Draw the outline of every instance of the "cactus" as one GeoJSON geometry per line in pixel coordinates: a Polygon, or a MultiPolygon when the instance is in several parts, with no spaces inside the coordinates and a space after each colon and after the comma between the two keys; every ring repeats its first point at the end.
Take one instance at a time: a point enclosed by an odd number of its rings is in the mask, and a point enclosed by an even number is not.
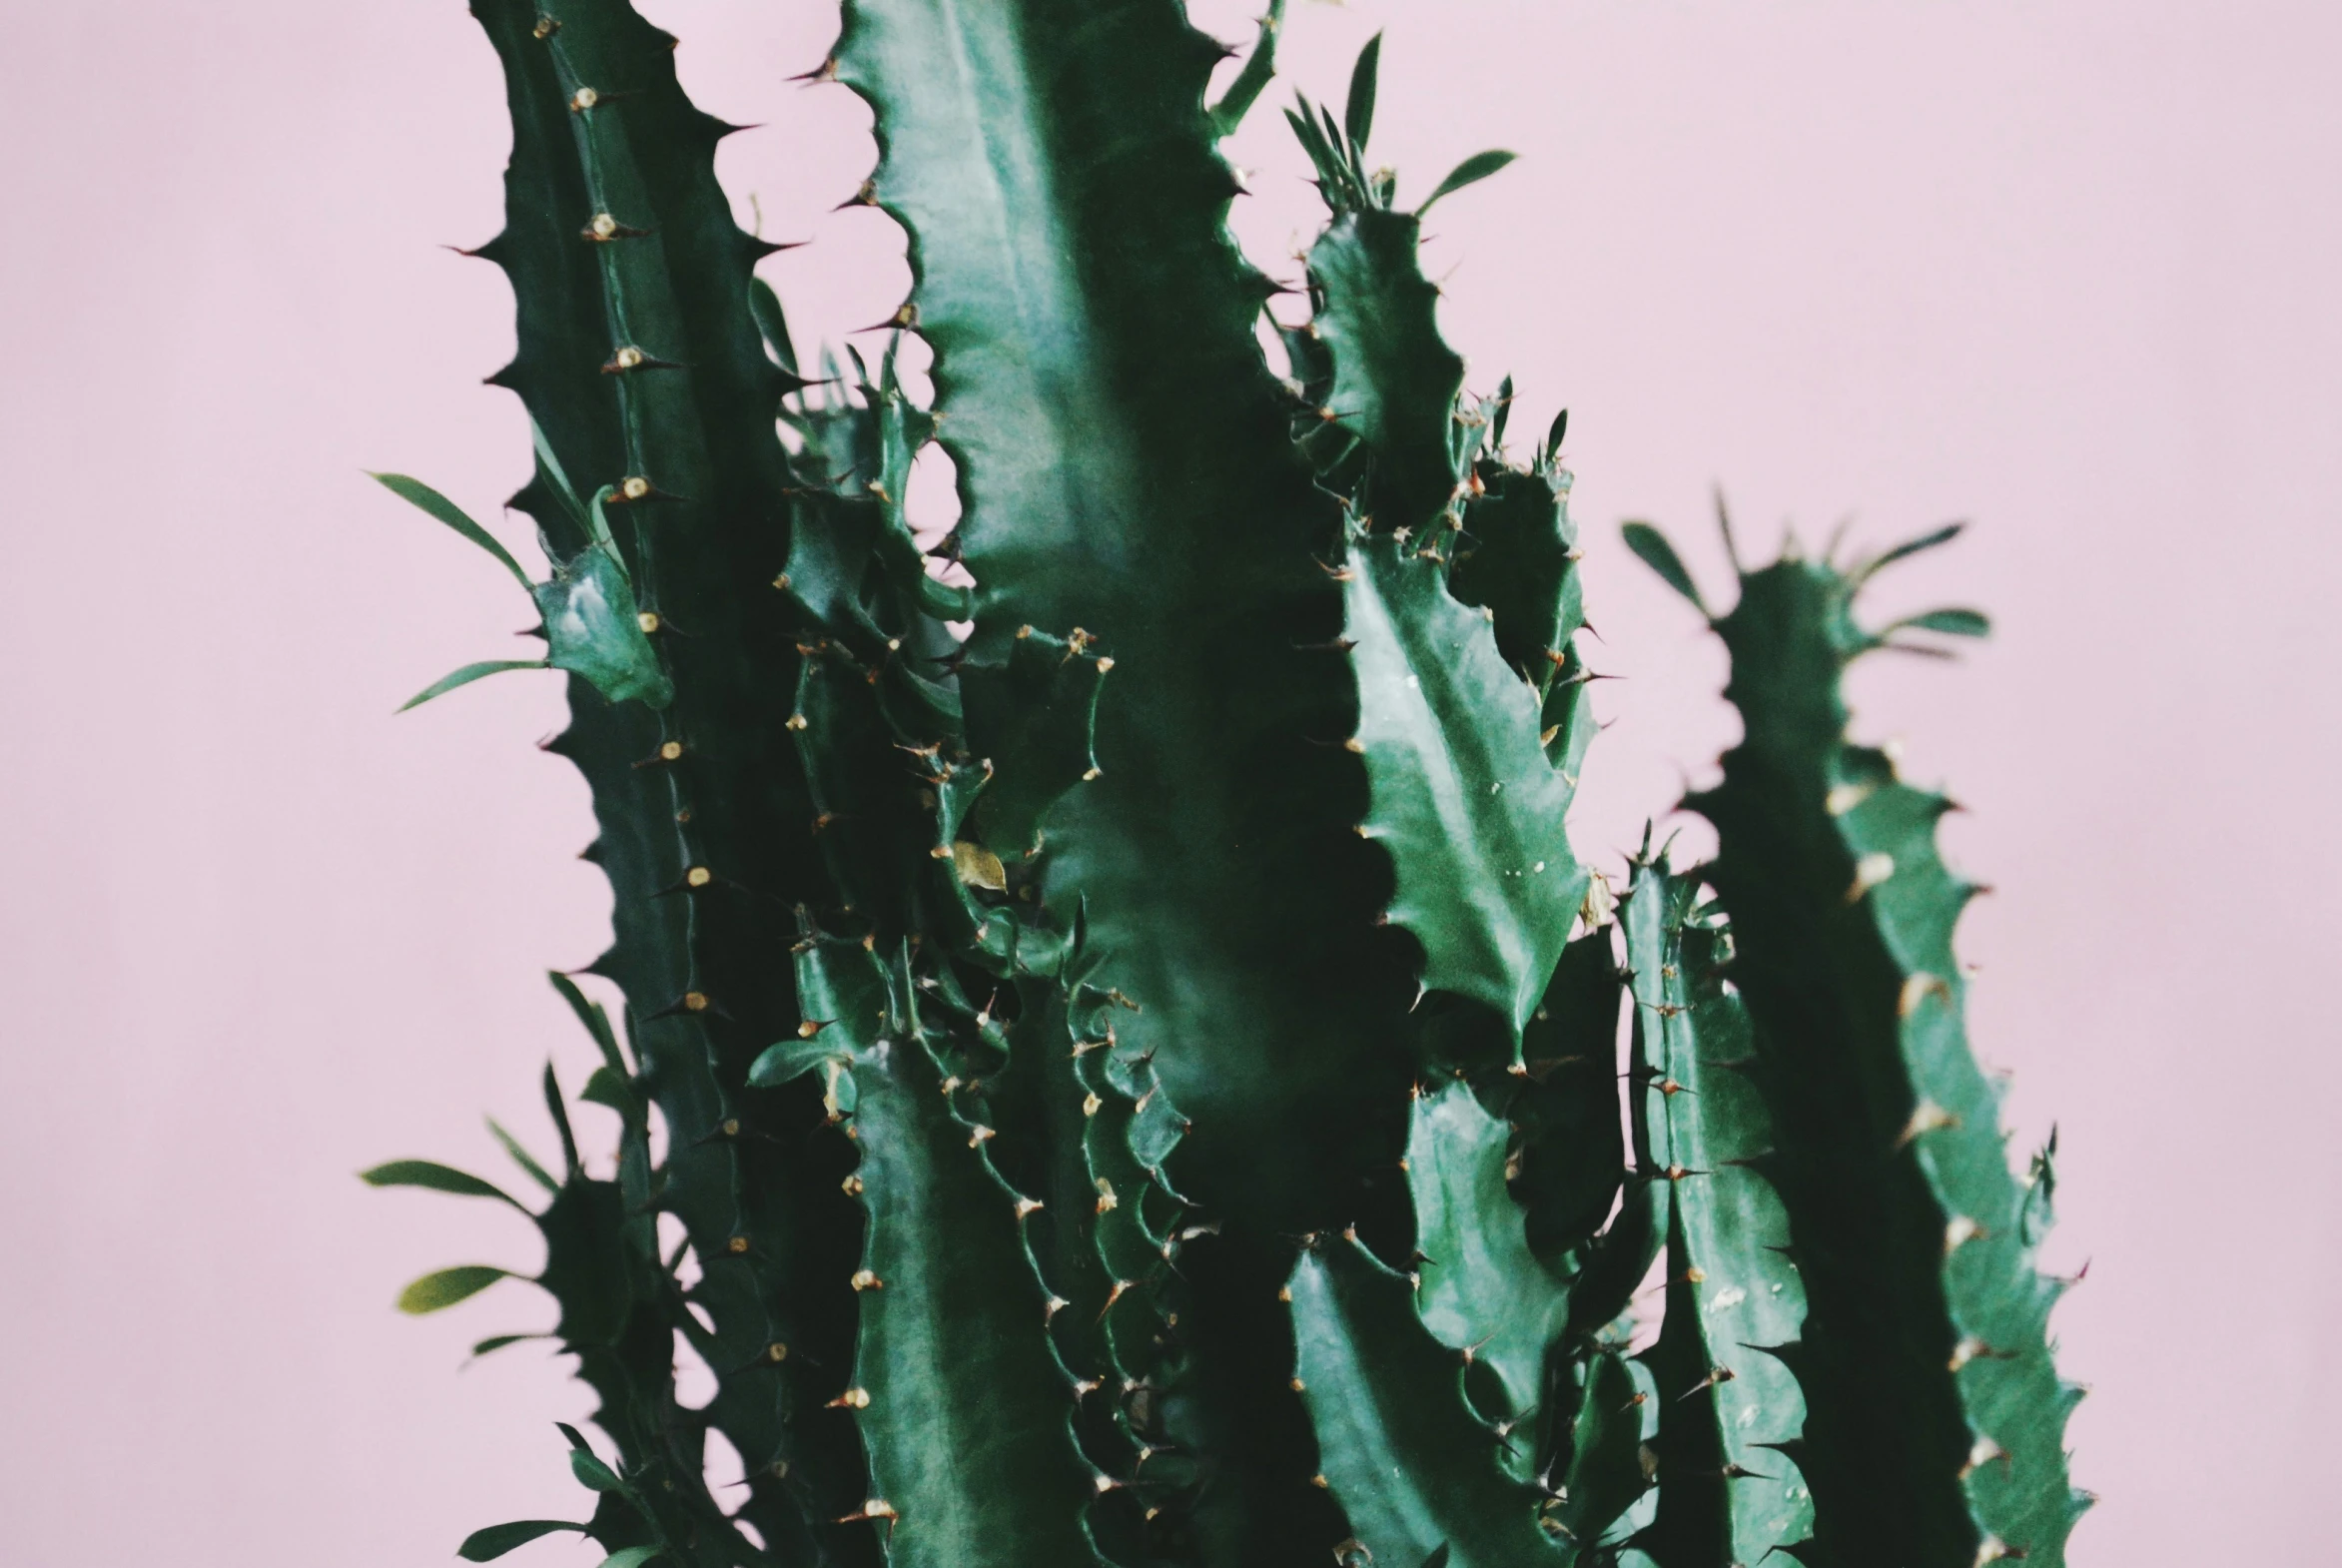
{"type": "MultiPolygon", "coordinates": [[[[547,657],[465,666],[415,701],[510,667],[563,670],[572,720],[552,743],[591,785],[615,940],[588,969],[624,997],[622,1029],[565,974],[552,977],[600,1056],[580,1097],[616,1117],[615,1175],[588,1176],[555,1073],[545,1075],[561,1175],[496,1133],[548,1199],[542,1210],[444,1165],[394,1161],[365,1178],[513,1203],[543,1232],[557,1345],[596,1392],[598,1440],[562,1427],[588,1516],[488,1526],[460,1547],[479,1562],[560,1530],[588,1534],[614,1568],[785,1565],[1525,1564],[1718,1568],[1786,1551],[1812,1563],[2057,1561],[2074,1512],[2033,1247],[2047,1218],[2048,1155],[2020,1186],[2000,1153],[1991,1091],[1963,1049],[1949,932],[1963,897],[1932,853],[1933,798],[1845,739],[1838,671],[1872,646],[1982,627],[1963,610],[1861,633],[1850,602],[1868,572],[1793,559],[1747,576],[1722,633],[1749,735],[1695,808],[1719,825],[1717,863],[1679,871],[1646,839],[1620,907],[1565,834],[1594,723],[1563,416],[1524,462],[1506,451],[1511,385],[1471,395],[1416,257],[1422,211],[1510,160],[1483,153],[1402,209],[1397,176],[1368,165],[1380,40],[1359,59],[1340,118],[1303,98],[1287,113],[1327,205],[1278,374],[1256,338],[1271,294],[1225,233],[1234,183],[1216,148],[1269,82],[1281,2],[1216,104],[1205,85],[1222,52],[1167,0],[855,0],[820,71],[870,103],[882,157],[862,195],[908,230],[916,284],[879,353],[805,361],[712,172],[720,126],[680,92],[669,40],[620,0],[473,0],[504,69],[513,130],[505,231],[480,251],[513,285],[520,353],[499,375],[535,423],[536,477],[517,497],[554,566],[541,585],[455,502],[399,474],[382,482],[500,559],[536,603],[547,657]],[[942,542],[921,540],[904,511],[914,457],[937,441],[958,466],[962,520],[942,542]],[[933,349],[934,406],[919,406],[896,371],[903,333],[933,349]],[[715,1374],[703,1407],[677,1397],[678,1343],[715,1374]],[[711,1433],[741,1456],[740,1486],[710,1486],[711,1433]]],[[[416,1280],[399,1304],[436,1311],[506,1276],[472,1263],[416,1280]]],[[[1688,592],[1691,578],[1655,531],[1628,540],[1688,592]]]]}

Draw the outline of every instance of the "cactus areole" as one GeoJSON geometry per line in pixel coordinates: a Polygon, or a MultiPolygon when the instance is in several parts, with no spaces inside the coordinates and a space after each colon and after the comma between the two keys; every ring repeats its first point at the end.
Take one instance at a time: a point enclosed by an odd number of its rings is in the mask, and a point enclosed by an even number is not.
{"type": "MultiPolygon", "coordinates": [[[[1952,928],[1968,894],[1934,845],[1945,802],[1847,736],[1841,672],[1867,651],[1985,629],[1966,609],[1866,629],[1854,601],[1871,573],[1950,531],[1866,559],[1786,558],[1741,574],[1730,611],[1710,613],[1669,543],[1635,523],[1626,542],[1697,605],[1727,646],[1744,737],[1689,808],[1718,830],[1714,863],[1680,868],[1648,836],[1621,880],[1591,874],[1564,829],[1594,726],[1562,421],[1523,459],[1505,444],[1511,386],[1469,394],[1417,259],[1422,211],[1509,161],[1485,153],[1403,206],[1398,177],[1368,164],[1380,41],[1359,59],[1340,117],[1303,98],[1288,111],[1327,208],[1269,365],[1260,331],[1271,288],[1228,238],[1233,179],[1217,148],[1271,78],[1281,0],[1216,102],[1206,82],[1225,53],[1170,0],[850,0],[823,77],[868,102],[882,157],[861,195],[907,230],[916,284],[879,356],[804,364],[712,167],[723,126],[678,88],[671,40],[620,0],[473,0],[503,69],[513,134],[504,231],[480,250],[511,282],[519,352],[492,380],[523,400],[536,432],[536,476],[516,497],[553,564],[541,584],[455,502],[402,475],[382,482],[501,559],[539,612],[545,658],[466,665],[415,700],[509,668],[564,671],[571,723],[550,745],[590,782],[615,939],[587,971],[623,1016],[554,975],[600,1055],[579,1096],[615,1118],[616,1165],[581,1163],[568,1098],[546,1070],[557,1164],[497,1130],[542,1203],[428,1161],[380,1166],[366,1179],[505,1200],[534,1218],[559,1321],[548,1336],[598,1398],[593,1437],[564,1425],[581,1516],[488,1526],[460,1544],[470,1562],[580,1531],[618,1568],[1139,1568],[1756,1566],[1778,1552],[1831,1568],[2055,1568],[2085,1498],[2069,1485],[2039,1243],[2053,1184],[2048,1153],[2011,1172],[1990,1083],[1966,1049],[1952,928]],[[943,541],[915,533],[903,509],[916,454],[935,441],[957,465],[962,519],[943,541]],[[933,351],[931,407],[896,373],[905,333],[933,351]],[[678,1399],[679,1346],[714,1373],[712,1399],[678,1399]],[[710,1483],[713,1435],[741,1469],[710,1483]]],[[[399,1304],[435,1311],[507,1276],[472,1264],[416,1280],[399,1304]]]]}

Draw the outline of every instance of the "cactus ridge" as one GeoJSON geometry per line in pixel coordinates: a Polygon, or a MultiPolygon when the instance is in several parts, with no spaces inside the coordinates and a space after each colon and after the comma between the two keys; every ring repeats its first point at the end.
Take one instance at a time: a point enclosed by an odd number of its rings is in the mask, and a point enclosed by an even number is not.
{"type": "Polygon", "coordinates": [[[1731,946],[1716,909],[1698,904],[1699,878],[1675,874],[1647,842],[1622,908],[1621,928],[1633,983],[1636,1074],[1629,1087],[1648,1130],[1649,1161],[1667,1200],[1666,1298],[1661,1337],[1646,1356],[1661,1393],[1658,1450],[1662,1483],[1650,1550],[1663,1563],[1702,1561],[1754,1563],[1804,1545],[1811,1535],[1813,1503],[1798,1461],[1806,1405],[1790,1364],[1804,1320],[1805,1295],[1782,1202],[1761,1168],[1774,1151],[1776,1137],[1752,1074],[1756,1065],[1746,1010],[1722,980],[1731,946]]]}
{"type": "MultiPolygon", "coordinates": [[[[545,658],[467,664],[415,702],[508,668],[562,669],[572,718],[552,742],[591,785],[614,940],[589,969],[624,995],[622,1028],[566,974],[552,981],[596,1047],[580,1099],[616,1116],[615,1172],[590,1176],[550,1067],[558,1175],[492,1124],[546,1206],[434,1162],[392,1161],[365,1179],[508,1202],[539,1227],[558,1313],[548,1338],[595,1391],[601,1440],[561,1427],[591,1517],[490,1525],[458,1552],[480,1562],[562,1530],[590,1535],[616,1568],[1285,1565],[1329,1552],[1347,1568],[1723,1568],[1786,1553],[1809,1563],[2058,1561],[2082,1495],[2069,1490],[2037,1245],[2049,1219],[2054,1141],[2021,1185],[2001,1158],[1995,1092],[1965,1051],[1950,932],[1966,897],[1932,842],[1944,803],[1847,738],[1839,675],[1862,652],[1985,629],[1975,611],[1941,609],[1867,633],[1851,611],[1864,579],[1952,530],[1846,566],[1792,556],[1743,577],[1722,634],[1746,731],[1718,786],[1685,802],[1718,824],[1716,863],[1679,874],[1646,835],[1623,906],[1571,848],[1566,822],[1595,725],[1564,413],[1524,460],[1505,446],[1514,387],[1472,393],[1419,261],[1422,213],[1512,158],[1478,154],[1402,211],[1397,174],[1369,166],[1381,40],[1359,55],[1340,116],[1302,97],[1287,114],[1326,203],[1276,377],[1258,345],[1271,295],[1225,227],[1237,183],[1217,149],[1272,79],[1280,0],[1216,103],[1204,94],[1220,49],[1171,0],[848,0],[826,79],[869,102],[881,159],[860,197],[904,226],[915,285],[876,352],[801,352],[712,171],[723,127],[680,92],[669,38],[620,0],[473,0],[503,67],[514,131],[504,232],[480,250],[513,284],[519,352],[492,380],[527,405],[537,464],[519,495],[552,567],[542,583],[453,500],[402,474],[380,481],[499,561],[537,606],[545,658]],[[939,542],[911,526],[908,487],[930,441],[957,464],[962,521],[939,542]],[[903,336],[933,350],[934,408],[905,388],[903,336]],[[680,1349],[714,1373],[703,1407],[677,1397],[680,1349]],[[740,1483],[708,1485],[711,1433],[740,1454],[740,1483]]],[[[399,1304],[436,1311],[509,1275],[468,1263],[414,1280],[399,1304]]],[[[1630,523],[1626,542],[1698,604],[1690,572],[1654,529],[1630,523]]]]}
{"type": "Polygon", "coordinates": [[[2078,1391],[2057,1376],[2046,1323],[2062,1284],[2037,1272],[2031,1256],[2047,1221],[2047,1189],[2010,1172],[1999,1127],[1999,1090],[1970,1055],[1961,1022],[1965,981],[1952,950],[1952,927],[1976,889],[1945,868],[1934,835],[1950,799],[1902,781],[1890,752],[1849,742],[1841,674],[1858,656],[1907,641],[1909,628],[1980,633],[1974,611],[1941,611],[1871,632],[1853,614],[1859,588],[1882,566],[1952,536],[1949,530],[1846,566],[1796,553],[1741,575],[1736,605],[1713,622],[1733,661],[1727,695],[1743,715],[1744,740],[1725,755],[1723,783],[1685,801],[1716,824],[1721,850],[1706,874],[1732,923],[1731,979],[1746,999],[1779,1151],[1765,1167],[1783,1195],[1809,1310],[1794,1366],[1808,1407],[1801,1463],[1814,1488],[1816,1547],[1830,1561],[1883,1557],[1959,1568],[2006,1555],[2054,1565],[2084,1501],[2069,1487],[2061,1431],[2078,1391]]]}

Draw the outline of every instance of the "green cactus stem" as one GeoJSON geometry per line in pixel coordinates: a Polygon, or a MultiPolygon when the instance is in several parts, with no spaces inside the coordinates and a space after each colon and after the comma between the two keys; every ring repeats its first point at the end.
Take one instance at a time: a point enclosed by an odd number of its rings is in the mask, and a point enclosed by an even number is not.
{"type": "Polygon", "coordinates": [[[1812,1533],[1813,1503],[1798,1462],[1805,1400],[1788,1363],[1803,1325],[1805,1296],[1781,1199],[1759,1168],[1776,1150],[1771,1120],[1752,1076],[1757,1066],[1747,1013],[1723,979],[1731,943],[1711,909],[1698,906],[1698,878],[1675,875],[1646,845],[1620,918],[1634,989],[1637,1077],[1631,1088],[1647,1127],[1652,1164],[1667,1201],[1667,1289],[1662,1334],[1646,1358],[1660,1388],[1658,1449],[1662,1484],[1654,1531],[1644,1544],[1660,1565],[1755,1562],[1802,1545],[1812,1533]]]}
{"type": "MultiPolygon", "coordinates": [[[[1846,566],[1791,554],[1740,576],[1738,602],[1712,622],[1733,659],[1727,694],[1742,714],[1745,739],[1725,755],[1723,783],[1686,801],[1716,824],[1721,851],[1707,873],[1729,918],[1734,954],[1726,972],[1747,1003],[1779,1154],[1765,1165],[1785,1203],[1809,1316],[1792,1363],[1808,1406],[1800,1462],[1814,1490],[1816,1549],[1830,1561],[1887,1560],[1961,1568],[2007,1556],[2055,1566],[2085,1499],[2068,1484],[2062,1430],[2079,1390],[2057,1376],[2046,1322],[2062,1286],[2033,1267],[2038,1215],[2007,1162],[1999,1126],[1999,1092],[1968,1051],[1962,1027],[1963,977],[1951,945],[1955,921],[1976,888],[1947,871],[1934,840],[1948,797],[1904,783],[1887,751],[1849,742],[1841,679],[1846,666],[1917,628],[1974,635],[1983,623],[1973,611],[1939,612],[1867,631],[1853,614],[1858,591],[1879,568],[1951,537],[1952,528],[1846,566]]],[[[1691,580],[1663,539],[1644,529],[1633,542],[1683,589],[1691,580]]]]}
{"type": "MultiPolygon", "coordinates": [[[[457,1548],[477,1563],[574,1531],[620,1568],[1754,1568],[1780,1552],[1817,1565],[1975,1568],[1997,1556],[2057,1564],[2074,1511],[2034,1250],[2049,1216],[2049,1150],[2021,1186],[2001,1159],[1992,1091],[1964,1050],[1950,932],[1965,894],[1934,855],[1935,797],[1845,738],[1839,672],[1862,651],[1983,630],[1974,611],[1941,610],[1865,634],[1850,607],[1869,572],[1941,535],[1848,569],[1793,558],[1746,576],[1723,633],[1747,735],[1695,806],[1719,826],[1719,860],[1679,874],[1645,837],[1624,908],[1571,844],[1567,822],[1596,725],[1564,413],[1529,451],[1507,449],[1515,390],[1471,391],[1419,259],[1423,212],[1511,161],[1468,158],[1408,212],[1397,173],[1371,164],[1382,40],[1358,56],[1338,116],[1304,98],[1288,114],[1327,210],[1289,290],[1250,269],[1225,225],[1237,182],[1218,150],[1272,78],[1280,0],[1214,103],[1208,80],[1229,52],[1189,27],[1179,0],[844,0],[837,49],[810,77],[868,101],[881,160],[859,197],[904,225],[915,289],[889,323],[837,351],[799,342],[713,174],[722,127],[680,92],[672,40],[620,0],[472,0],[503,69],[513,129],[504,232],[481,250],[512,282],[519,352],[498,375],[532,420],[536,475],[516,497],[551,565],[545,582],[445,495],[397,474],[380,481],[494,557],[532,595],[546,656],[467,665],[416,701],[509,667],[563,670],[572,718],[552,743],[590,784],[614,933],[587,980],[552,977],[595,1051],[579,1099],[616,1170],[592,1176],[550,1068],[551,1169],[490,1123],[544,1204],[430,1161],[381,1165],[366,1179],[508,1203],[539,1229],[556,1328],[480,1339],[482,1355],[542,1339],[594,1389],[596,1433],[560,1427],[585,1516],[490,1524],[457,1548]],[[957,467],[961,521],[939,541],[911,524],[929,443],[957,467]],[[686,1351],[713,1373],[713,1398],[683,1405],[674,1363],[686,1351]],[[903,359],[910,335],[933,351],[931,408],[903,359]],[[711,1488],[707,1450],[729,1444],[742,1477],[711,1488]]],[[[513,1275],[484,1261],[426,1274],[399,1297],[410,1312],[452,1308],[513,1275]]],[[[1697,601],[1674,551],[1638,526],[1628,543],[1697,601]]]]}

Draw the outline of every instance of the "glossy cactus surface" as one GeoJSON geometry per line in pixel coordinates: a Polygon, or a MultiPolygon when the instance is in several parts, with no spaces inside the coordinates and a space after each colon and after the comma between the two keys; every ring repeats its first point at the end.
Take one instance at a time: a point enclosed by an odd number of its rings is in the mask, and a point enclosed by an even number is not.
{"type": "MultiPolygon", "coordinates": [[[[825,79],[869,102],[881,158],[862,196],[907,230],[916,284],[878,355],[806,362],[712,171],[724,134],[677,86],[671,42],[620,0],[474,0],[504,70],[513,131],[505,232],[480,250],[512,283],[520,352],[500,374],[537,428],[537,477],[518,496],[554,566],[541,585],[453,501],[402,475],[382,482],[503,561],[538,607],[547,658],[465,666],[415,701],[510,667],[565,671],[572,722],[552,743],[591,784],[615,940],[588,971],[622,998],[621,1020],[555,975],[600,1058],[580,1097],[616,1118],[612,1175],[590,1175],[550,1068],[559,1174],[498,1133],[538,1185],[556,1344],[598,1394],[597,1439],[562,1428],[589,1513],[486,1527],[461,1546],[473,1562],[577,1530],[623,1567],[703,1565],[1630,1565],[2058,1562],[2075,1507],[2032,1247],[2047,1219],[2047,1156],[2021,1183],[2001,1155],[1992,1092],[1963,1047],[1950,931],[1965,895],[1933,854],[1935,798],[1844,737],[1843,664],[1885,640],[1982,629],[1964,610],[1864,634],[1850,606],[1869,570],[1792,559],[1746,576],[1723,635],[1748,736],[1693,808],[1718,824],[1716,864],[1678,870],[1646,841],[1617,900],[1565,832],[1594,725],[1564,420],[1523,460],[1505,446],[1512,386],[1470,393],[1417,259],[1421,212],[1510,160],[1484,153],[1403,209],[1397,176],[1368,164],[1380,40],[1358,61],[1339,117],[1303,98],[1288,113],[1327,206],[1271,364],[1260,346],[1271,287],[1227,236],[1234,182],[1216,147],[1270,80],[1280,3],[1216,102],[1206,84],[1223,53],[1169,0],[849,0],[825,79]],[[904,508],[917,453],[937,441],[955,462],[963,514],[943,541],[917,535],[904,508]],[[897,374],[903,333],[933,350],[931,407],[897,374]],[[712,1400],[678,1398],[679,1348],[713,1372],[712,1400]],[[714,1435],[740,1456],[739,1484],[710,1486],[714,1435]]],[[[404,1160],[366,1178],[521,1204],[478,1176],[404,1160]]],[[[505,1277],[480,1263],[416,1280],[400,1305],[436,1311],[505,1277]]],[[[1689,591],[1672,549],[1642,528],[1629,542],[1689,591]]]]}

